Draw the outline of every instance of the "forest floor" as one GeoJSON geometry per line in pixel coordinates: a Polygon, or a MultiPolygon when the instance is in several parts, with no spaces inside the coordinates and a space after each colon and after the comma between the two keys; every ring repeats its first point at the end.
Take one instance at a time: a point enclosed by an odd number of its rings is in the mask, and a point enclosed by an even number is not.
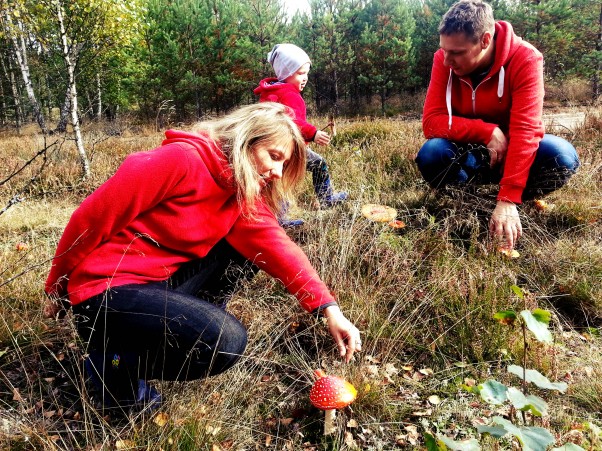
{"type": "MultiPolygon", "coordinates": [[[[496,197],[486,190],[434,194],[423,182],[412,159],[424,140],[419,120],[369,119],[337,119],[338,134],[331,147],[318,149],[327,159],[336,186],[351,193],[348,203],[332,210],[317,209],[308,174],[292,212],[305,220],[305,226],[289,234],[301,246],[325,282],[335,292],[343,310],[362,332],[363,350],[350,365],[342,365],[323,322],[303,313],[280,284],[261,272],[235,296],[228,308],[249,330],[249,345],[240,363],[221,376],[183,383],[157,382],[166,403],[149,421],[149,415],[104,415],[94,406],[83,366],[86,350],[74,331],[71,314],[58,321],[42,318],[43,285],[56,244],[70,215],[81,201],[114,172],[127,154],[159,145],[164,134],[136,124],[89,124],[84,136],[92,158],[93,175],[81,183],[77,152],[69,145],[50,147],[42,166],[36,161],[0,187],[0,209],[41,170],[34,183],[0,218],[0,449],[175,450],[358,450],[425,449],[426,437],[479,441],[482,450],[517,450],[520,440],[510,433],[498,441],[478,429],[509,418],[520,428],[536,427],[552,432],[557,447],[573,442],[590,451],[602,449],[602,169],[602,109],[547,109],[544,118],[548,132],[568,137],[578,150],[583,165],[566,186],[548,196],[545,209],[529,202],[519,209],[525,232],[518,245],[520,257],[513,260],[499,254],[488,236],[487,221],[496,197]],[[536,369],[552,381],[569,384],[565,393],[528,386],[530,391],[548,402],[546,414],[521,413],[507,403],[493,406],[473,388],[493,379],[522,388],[521,381],[507,371],[510,364],[536,369]],[[317,367],[350,380],[359,391],[355,404],[337,414],[338,432],[326,438],[322,434],[324,414],[311,406],[308,396],[317,367]],[[525,311],[538,308],[550,311],[553,344],[540,342],[492,319],[501,310],[525,311]],[[363,218],[360,208],[367,203],[390,205],[407,226],[399,231],[363,218]]],[[[1,133],[0,181],[6,178],[40,149],[39,135],[1,133]]]]}

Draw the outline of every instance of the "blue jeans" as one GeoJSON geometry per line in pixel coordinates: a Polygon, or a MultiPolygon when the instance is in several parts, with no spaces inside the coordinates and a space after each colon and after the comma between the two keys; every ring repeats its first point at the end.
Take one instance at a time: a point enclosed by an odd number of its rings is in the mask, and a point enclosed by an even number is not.
{"type": "MultiPolygon", "coordinates": [[[[427,141],[419,151],[415,161],[424,179],[434,188],[439,188],[448,185],[461,185],[471,183],[482,184],[499,183],[502,175],[498,167],[489,168],[489,154],[485,146],[468,144],[458,144],[443,138],[435,138],[427,141]]],[[[531,199],[537,196],[545,195],[562,187],[576,171],[580,164],[576,151],[572,144],[562,138],[549,134],[545,134],[539,145],[535,159],[530,169],[526,187],[523,193],[523,200],[531,199]]]]}
{"type": "Polygon", "coordinates": [[[231,247],[226,241],[222,239],[205,258],[185,264],[173,277],[162,283],[134,284],[112,288],[73,307],[78,332],[89,345],[90,355],[102,355],[99,373],[106,375],[104,383],[116,392],[122,392],[139,379],[190,380],[220,373],[228,369],[237,362],[246,348],[247,340],[247,331],[236,318],[225,311],[225,306],[242,279],[251,278],[258,270],[231,247]]]}

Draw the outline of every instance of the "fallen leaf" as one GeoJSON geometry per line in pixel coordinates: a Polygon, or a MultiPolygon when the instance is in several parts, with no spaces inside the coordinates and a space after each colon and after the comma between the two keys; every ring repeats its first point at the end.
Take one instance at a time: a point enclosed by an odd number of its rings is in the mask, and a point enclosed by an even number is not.
{"type": "Polygon", "coordinates": [[[163,412],[159,412],[153,417],[153,421],[156,425],[160,427],[164,427],[168,422],[169,420],[169,416],[168,414],[163,412]]]}
{"type": "Polygon", "coordinates": [[[366,365],[364,367],[366,374],[370,375],[371,376],[378,376],[378,366],[376,365],[366,365]]]}
{"type": "Polygon", "coordinates": [[[391,376],[395,375],[399,373],[399,371],[393,364],[389,363],[385,365],[385,373],[387,376],[391,376]]]}
{"type": "Polygon", "coordinates": [[[562,441],[565,442],[570,442],[579,445],[583,444],[585,439],[585,435],[582,431],[574,429],[572,429],[563,436],[562,441]]]}
{"type": "Polygon", "coordinates": [[[270,446],[272,441],[272,437],[271,435],[267,435],[265,439],[265,446],[268,447],[270,446]]]}
{"type": "Polygon", "coordinates": [[[50,411],[45,411],[43,414],[44,417],[48,419],[48,418],[52,418],[56,413],[56,410],[52,410],[50,411]]]}
{"type": "Polygon", "coordinates": [[[375,358],[375,357],[370,355],[366,355],[364,358],[364,360],[370,363],[379,364],[381,363],[379,359],[375,358]]]}
{"type": "Polygon", "coordinates": [[[537,210],[542,211],[551,210],[555,208],[555,204],[549,203],[548,202],[544,200],[539,199],[534,201],[534,204],[537,210]]]}
{"type": "Polygon", "coordinates": [[[428,397],[428,401],[433,405],[437,405],[441,403],[442,402],[439,396],[435,395],[432,395],[428,397]]]}
{"type": "Polygon", "coordinates": [[[209,434],[214,436],[218,434],[221,429],[221,427],[217,426],[216,427],[209,425],[207,425],[206,428],[206,432],[209,434]]]}
{"type": "Polygon", "coordinates": [[[406,425],[408,426],[404,426],[404,429],[409,432],[413,434],[418,434],[417,426],[415,425],[406,425]]]}
{"type": "Polygon", "coordinates": [[[13,391],[13,397],[12,399],[13,401],[22,402],[23,400],[22,396],[21,396],[18,388],[14,386],[13,391]]]}
{"type": "Polygon", "coordinates": [[[358,426],[358,424],[356,420],[354,419],[350,419],[347,423],[347,427],[352,428],[357,428],[358,426]]]}
{"type": "Polygon", "coordinates": [[[484,425],[485,425],[489,424],[489,420],[487,418],[483,417],[477,417],[479,418],[474,418],[472,421],[473,426],[484,425]]]}
{"type": "Polygon", "coordinates": [[[408,433],[405,437],[407,441],[410,445],[415,446],[417,445],[419,441],[420,435],[416,426],[414,425],[409,425],[404,427],[404,428],[408,433]]]}
{"type": "Polygon", "coordinates": [[[421,369],[418,371],[426,376],[429,376],[434,374],[434,371],[430,368],[423,368],[425,369],[421,369]]]}
{"type": "Polygon", "coordinates": [[[135,449],[136,445],[133,441],[129,440],[117,440],[115,443],[115,448],[118,450],[135,449]]]}
{"type": "Polygon", "coordinates": [[[465,378],[464,381],[465,385],[469,387],[472,387],[476,385],[476,380],[471,378],[465,378]]]}
{"type": "Polygon", "coordinates": [[[356,448],[357,446],[351,432],[345,432],[345,444],[351,448],[356,448]]]}
{"type": "Polygon", "coordinates": [[[397,230],[402,229],[406,227],[406,225],[403,221],[399,220],[393,220],[388,223],[388,226],[395,230],[397,230]]]}
{"type": "Polygon", "coordinates": [[[520,253],[514,249],[510,249],[502,247],[498,247],[498,252],[507,257],[512,259],[520,257],[520,253]]]}
{"type": "Polygon", "coordinates": [[[295,418],[283,418],[285,419],[280,419],[280,423],[285,426],[287,426],[291,424],[294,419],[295,418]]]}

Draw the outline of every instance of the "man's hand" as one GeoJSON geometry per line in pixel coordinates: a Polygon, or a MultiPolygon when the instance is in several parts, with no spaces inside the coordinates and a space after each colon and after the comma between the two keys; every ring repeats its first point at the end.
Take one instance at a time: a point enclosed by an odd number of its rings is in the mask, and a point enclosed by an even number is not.
{"type": "Polygon", "coordinates": [[[501,165],[505,159],[508,148],[508,141],[506,137],[499,127],[496,127],[493,132],[487,147],[490,157],[490,167],[492,168],[497,165],[501,165]]]}
{"type": "Polygon", "coordinates": [[[503,201],[498,201],[490,219],[489,226],[489,230],[492,235],[499,240],[504,243],[504,248],[513,249],[516,243],[522,234],[522,226],[516,205],[514,203],[503,201]]]}
{"type": "Polygon", "coordinates": [[[329,144],[331,139],[329,134],[323,131],[319,130],[318,130],[315,135],[313,141],[317,144],[325,146],[329,144]]]}
{"type": "Polygon", "coordinates": [[[354,352],[361,351],[361,342],[360,333],[358,329],[343,315],[338,306],[334,305],[325,308],[322,313],[327,319],[329,330],[335,341],[339,350],[341,357],[343,357],[347,363],[352,359],[354,352]]]}

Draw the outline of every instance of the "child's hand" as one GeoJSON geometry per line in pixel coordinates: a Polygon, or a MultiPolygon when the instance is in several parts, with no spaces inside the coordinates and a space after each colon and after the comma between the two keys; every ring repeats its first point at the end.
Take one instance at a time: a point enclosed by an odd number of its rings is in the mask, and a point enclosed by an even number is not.
{"type": "Polygon", "coordinates": [[[330,142],[330,135],[324,131],[318,130],[315,135],[313,140],[316,144],[325,146],[329,144],[330,142]]]}

